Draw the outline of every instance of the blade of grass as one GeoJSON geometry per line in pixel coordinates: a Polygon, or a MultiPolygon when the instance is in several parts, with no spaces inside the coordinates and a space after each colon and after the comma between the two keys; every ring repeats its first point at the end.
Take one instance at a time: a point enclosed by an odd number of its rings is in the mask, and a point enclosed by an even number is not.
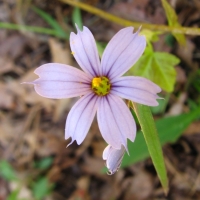
{"type": "Polygon", "coordinates": [[[168,179],[166,170],[163,156],[162,149],[158,135],[154,121],[150,108],[147,106],[141,105],[136,103],[132,103],[136,114],[142,129],[143,134],[153,163],[156,170],[161,183],[165,193],[167,194],[168,190],[168,179]]]}
{"type": "MultiPolygon", "coordinates": [[[[167,117],[160,119],[155,122],[158,134],[160,139],[161,145],[163,145],[167,143],[174,143],[180,137],[183,132],[194,120],[198,120],[200,116],[200,107],[196,106],[194,110],[180,115],[167,117]]],[[[147,146],[145,142],[143,134],[139,130],[137,133],[136,140],[133,142],[135,143],[129,142],[128,149],[129,147],[130,157],[126,154],[125,154],[121,167],[125,167],[143,160],[149,157],[149,154],[147,146]],[[137,154],[135,153],[137,150],[137,154]]]]}
{"type": "Polygon", "coordinates": [[[73,25],[77,24],[80,30],[82,30],[83,26],[81,14],[81,10],[77,7],[75,7],[73,11],[72,16],[73,25]]]}
{"type": "Polygon", "coordinates": [[[32,6],[32,10],[36,13],[42,18],[56,31],[58,36],[61,38],[65,39],[69,39],[69,33],[66,33],[59,24],[52,16],[40,9],[34,6],[32,6]]]}
{"type": "Polygon", "coordinates": [[[0,22],[0,28],[8,29],[12,30],[16,30],[20,31],[20,30],[33,32],[38,33],[50,35],[55,36],[59,38],[60,38],[60,34],[59,36],[58,34],[55,30],[47,28],[32,26],[27,26],[15,24],[9,23],[0,22]]]}

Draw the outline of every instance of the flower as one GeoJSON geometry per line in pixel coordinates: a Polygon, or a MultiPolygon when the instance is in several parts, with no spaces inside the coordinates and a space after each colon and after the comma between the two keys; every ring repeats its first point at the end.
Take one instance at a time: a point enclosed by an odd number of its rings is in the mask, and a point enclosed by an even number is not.
{"type": "Polygon", "coordinates": [[[28,82],[28,84],[33,84],[36,92],[43,97],[58,99],[82,96],[75,104],[69,112],[66,123],[65,135],[65,139],[71,138],[72,139],[70,144],[76,140],[77,144],[81,144],[86,136],[97,111],[97,118],[100,131],[105,141],[115,149],[121,149],[121,145],[127,148],[127,139],[134,141],[136,133],[136,127],[135,122],[128,108],[122,98],[128,99],[135,102],[151,106],[158,106],[156,99],[160,98],[157,95],[161,90],[159,86],[144,78],[140,77],[127,76],[121,77],[128,69],[132,67],[142,54],[146,46],[145,37],[133,32],[133,28],[129,27],[122,29],[114,36],[108,44],[104,52],[100,63],[95,41],[93,35],[87,27],[83,27],[83,31],[80,31],[77,26],[77,34],[72,32],[70,36],[70,43],[72,54],[83,71],[68,65],[53,63],[45,64],[36,69],[35,73],[40,77],[32,82],[28,82]]]}
{"type": "Polygon", "coordinates": [[[120,166],[125,152],[125,149],[122,145],[120,149],[115,149],[110,145],[109,145],[104,149],[103,154],[103,160],[106,160],[106,166],[108,169],[108,173],[109,175],[113,175],[117,170],[118,172],[118,170],[120,166]]]}

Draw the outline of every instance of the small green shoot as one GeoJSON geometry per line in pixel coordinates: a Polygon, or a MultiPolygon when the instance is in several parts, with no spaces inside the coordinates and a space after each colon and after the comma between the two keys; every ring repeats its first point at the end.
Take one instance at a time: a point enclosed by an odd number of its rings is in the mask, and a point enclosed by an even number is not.
{"type": "MultiPolygon", "coordinates": [[[[181,26],[178,21],[178,17],[175,11],[171,5],[166,1],[168,0],[161,0],[162,4],[166,14],[169,26],[174,27],[181,27],[181,26]]],[[[184,35],[182,34],[176,33],[172,33],[173,35],[179,43],[179,44],[184,45],[186,44],[186,39],[184,35]]]]}

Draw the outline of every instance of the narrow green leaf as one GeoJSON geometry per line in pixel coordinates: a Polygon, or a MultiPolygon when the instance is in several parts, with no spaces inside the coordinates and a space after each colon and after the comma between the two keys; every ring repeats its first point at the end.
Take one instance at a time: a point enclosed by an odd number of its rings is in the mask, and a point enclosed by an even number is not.
{"type": "Polygon", "coordinates": [[[176,72],[174,68],[174,66],[178,64],[180,61],[177,57],[169,53],[161,52],[154,52],[147,49],[144,54],[134,66],[129,70],[129,74],[135,75],[137,76],[141,76],[151,80],[155,83],[159,85],[162,89],[168,92],[172,92],[173,91],[176,78],[176,72]]]}
{"type": "Polygon", "coordinates": [[[77,24],[77,25],[81,31],[83,28],[83,26],[81,14],[81,10],[77,7],[76,6],[73,10],[72,17],[73,25],[77,24]]]}
{"type": "Polygon", "coordinates": [[[18,24],[8,23],[0,22],[0,28],[3,29],[17,30],[20,31],[20,30],[33,32],[38,33],[50,35],[54,36],[59,37],[61,38],[55,30],[47,28],[33,26],[29,26],[18,24]]]}
{"type": "MultiPolygon", "coordinates": [[[[178,17],[177,17],[176,13],[171,5],[165,0],[161,0],[162,2],[163,7],[165,11],[168,21],[169,26],[176,27],[181,27],[181,26],[178,21],[178,17]]],[[[186,39],[184,35],[182,34],[176,34],[178,33],[174,34],[176,33],[173,34],[176,39],[179,43],[180,44],[185,45],[186,43],[186,39]]]]}
{"type": "Polygon", "coordinates": [[[161,183],[166,194],[168,191],[168,181],[167,174],[166,170],[163,156],[162,149],[159,138],[157,132],[153,117],[150,109],[148,106],[141,105],[139,104],[133,103],[134,109],[136,113],[138,119],[140,123],[145,140],[153,163],[156,170],[161,183]]]}
{"type": "Polygon", "coordinates": [[[10,164],[10,162],[9,164],[6,160],[2,160],[1,162],[0,160],[0,175],[5,179],[9,181],[13,180],[17,180],[17,178],[14,170],[10,164]]]}
{"type": "MultiPolygon", "coordinates": [[[[182,114],[177,116],[173,116],[160,119],[155,122],[157,130],[158,131],[161,144],[163,145],[170,142],[171,143],[175,142],[181,135],[186,128],[195,120],[199,119],[200,115],[200,107],[198,107],[194,109],[196,110],[191,111],[188,113],[182,114]]],[[[135,143],[129,142],[129,146],[128,148],[131,156],[125,155],[121,166],[123,167],[128,166],[134,163],[136,163],[145,159],[149,157],[149,154],[147,146],[146,146],[143,134],[142,134],[140,130],[137,134],[136,139],[134,142],[135,143]]]]}
{"type": "Polygon", "coordinates": [[[66,33],[59,24],[52,16],[40,9],[34,6],[32,6],[32,10],[35,12],[49,24],[57,33],[57,35],[61,38],[65,39],[69,39],[69,33],[66,33]]]}

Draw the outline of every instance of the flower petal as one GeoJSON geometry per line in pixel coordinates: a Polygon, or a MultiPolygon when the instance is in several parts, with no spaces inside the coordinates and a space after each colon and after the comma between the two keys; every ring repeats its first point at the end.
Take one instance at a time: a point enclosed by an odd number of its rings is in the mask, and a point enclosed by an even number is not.
{"type": "Polygon", "coordinates": [[[136,127],[135,122],[131,113],[126,105],[122,99],[117,96],[110,94],[106,96],[101,98],[99,102],[99,106],[97,112],[97,117],[100,130],[102,135],[106,142],[112,146],[113,148],[120,149],[122,144],[126,149],[127,147],[127,138],[128,138],[132,141],[134,141],[136,133],[136,127]]]}
{"type": "Polygon", "coordinates": [[[74,67],[68,65],[57,63],[47,63],[49,64],[45,64],[37,68],[36,69],[34,72],[36,74],[41,78],[45,79],[58,80],[62,80],[64,81],[70,79],[74,80],[75,78],[80,79],[82,80],[80,81],[86,82],[91,81],[91,80],[93,77],[74,67]]]}
{"type": "Polygon", "coordinates": [[[131,100],[135,102],[150,106],[157,106],[158,104],[159,103],[155,100],[160,98],[161,97],[157,96],[157,93],[161,92],[161,91],[160,87],[149,80],[145,78],[139,77],[134,77],[129,76],[125,77],[121,77],[112,82],[112,86],[111,93],[119,96],[123,98],[131,100]]]}
{"type": "Polygon", "coordinates": [[[111,146],[112,145],[109,145],[104,149],[103,154],[102,156],[103,160],[107,160],[107,158],[108,158],[111,146]]]}
{"type": "Polygon", "coordinates": [[[81,144],[88,132],[95,115],[97,108],[98,101],[98,97],[92,93],[90,93],[80,98],[70,111],[67,118],[65,132],[65,139],[67,139],[71,136],[72,140],[70,144],[68,146],[76,140],[77,142],[77,144],[81,144]]]}
{"type": "Polygon", "coordinates": [[[117,170],[118,172],[118,170],[120,166],[125,152],[125,148],[122,146],[121,145],[121,149],[116,149],[114,148],[110,145],[109,145],[104,149],[103,154],[103,159],[106,160],[106,167],[108,168],[109,174],[109,175],[113,175],[117,170]]]}
{"type": "Polygon", "coordinates": [[[76,34],[72,32],[70,35],[70,45],[72,52],[73,55],[80,66],[84,71],[92,75],[92,76],[96,76],[99,75],[100,67],[100,62],[97,49],[95,40],[92,34],[88,28],[87,27],[83,27],[83,31],[80,31],[78,27],[77,28],[77,36],[76,34]]]}
{"type": "Polygon", "coordinates": [[[85,73],[73,67],[67,65],[55,63],[48,63],[50,64],[45,64],[36,69],[35,72],[40,78],[32,82],[28,82],[28,84],[34,84],[35,89],[38,94],[45,97],[49,98],[53,98],[57,99],[74,97],[84,95],[91,91],[90,82],[91,84],[91,77],[89,76],[85,73]]]}
{"type": "Polygon", "coordinates": [[[144,36],[139,36],[137,32],[133,34],[133,29],[132,27],[128,27],[121,30],[114,36],[108,44],[103,54],[101,64],[103,75],[108,77],[111,79],[123,75],[129,68],[133,66],[143,53],[146,46],[146,41],[144,36]]]}

